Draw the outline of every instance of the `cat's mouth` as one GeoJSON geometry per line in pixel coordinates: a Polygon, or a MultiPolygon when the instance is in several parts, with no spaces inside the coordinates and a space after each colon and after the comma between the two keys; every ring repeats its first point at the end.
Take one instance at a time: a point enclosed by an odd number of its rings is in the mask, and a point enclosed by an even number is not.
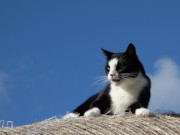
{"type": "Polygon", "coordinates": [[[120,79],[112,79],[112,81],[117,83],[118,81],[119,83],[120,79]]]}

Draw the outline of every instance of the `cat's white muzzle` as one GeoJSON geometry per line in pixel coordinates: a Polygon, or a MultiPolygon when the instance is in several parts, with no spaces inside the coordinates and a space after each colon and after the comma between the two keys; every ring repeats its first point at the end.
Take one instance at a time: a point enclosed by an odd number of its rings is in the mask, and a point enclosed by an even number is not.
{"type": "Polygon", "coordinates": [[[120,77],[119,79],[118,74],[116,71],[116,73],[112,72],[114,73],[110,72],[108,75],[108,80],[112,82],[116,83],[120,81],[120,77]]]}

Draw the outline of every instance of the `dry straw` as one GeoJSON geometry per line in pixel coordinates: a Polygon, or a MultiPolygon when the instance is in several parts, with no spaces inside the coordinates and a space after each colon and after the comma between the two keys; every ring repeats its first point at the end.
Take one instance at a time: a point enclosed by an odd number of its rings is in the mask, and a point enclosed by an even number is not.
{"type": "Polygon", "coordinates": [[[127,114],[129,115],[124,115],[108,116],[104,115],[99,117],[94,117],[84,118],[86,117],[73,118],[66,120],[54,118],[45,120],[41,122],[38,122],[23,126],[17,127],[4,127],[0,128],[0,134],[5,135],[180,135],[180,117],[178,116],[174,116],[160,115],[160,114],[149,117],[136,117],[138,116],[127,114]]]}

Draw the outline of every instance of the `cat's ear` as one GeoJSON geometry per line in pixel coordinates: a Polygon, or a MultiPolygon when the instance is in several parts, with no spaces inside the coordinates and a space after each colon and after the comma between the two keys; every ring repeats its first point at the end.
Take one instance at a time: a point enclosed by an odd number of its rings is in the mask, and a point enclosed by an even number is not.
{"type": "Polygon", "coordinates": [[[128,47],[125,53],[130,56],[136,56],[136,51],[135,47],[131,42],[128,46],[128,47]]]}
{"type": "Polygon", "coordinates": [[[105,56],[107,56],[108,60],[109,59],[111,58],[113,53],[106,50],[102,48],[101,49],[105,56]]]}

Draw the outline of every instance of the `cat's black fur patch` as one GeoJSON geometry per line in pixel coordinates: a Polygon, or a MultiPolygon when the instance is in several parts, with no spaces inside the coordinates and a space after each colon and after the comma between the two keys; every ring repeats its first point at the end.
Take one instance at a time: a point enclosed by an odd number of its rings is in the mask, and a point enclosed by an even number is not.
{"type": "MultiPolygon", "coordinates": [[[[142,88],[141,92],[139,94],[138,101],[132,104],[128,107],[127,107],[126,111],[130,111],[135,114],[135,110],[142,107],[147,108],[150,98],[150,90],[151,84],[150,80],[146,74],[144,69],[136,54],[136,52],[135,48],[133,44],[129,44],[129,45],[126,51],[121,53],[116,53],[110,52],[106,50],[102,49],[102,50],[105,55],[107,59],[107,61],[105,65],[105,71],[107,75],[108,73],[108,62],[113,58],[117,58],[119,61],[118,65],[116,70],[118,71],[120,77],[122,77],[122,78],[119,79],[125,79],[121,76],[121,73],[134,73],[126,78],[130,77],[133,78],[137,77],[139,72],[141,72],[143,76],[147,81],[147,85],[146,86],[142,88]]],[[[81,105],[71,112],[80,114],[80,116],[83,116],[85,112],[94,107],[96,107],[100,109],[101,114],[114,114],[111,112],[111,108],[112,102],[109,92],[110,94],[111,86],[110,88],[111,83],[110,83],[100,92],[94,95],[87,100],[81,105]]]]}

